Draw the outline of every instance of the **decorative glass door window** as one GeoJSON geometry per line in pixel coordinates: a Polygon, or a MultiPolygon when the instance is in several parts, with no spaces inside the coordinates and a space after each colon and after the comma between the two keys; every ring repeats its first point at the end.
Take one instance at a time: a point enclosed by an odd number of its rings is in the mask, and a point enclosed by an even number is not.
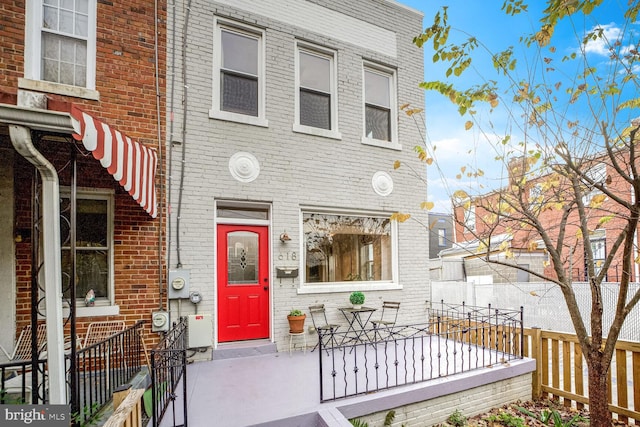
{"type": "Polygon", "coordinates": [[[258,249],[258,234],[252,232],[239,231],[228,233],[227,240],[227,248],[228,284],[258,284],[258,264],[259,260],[258,249]]]}

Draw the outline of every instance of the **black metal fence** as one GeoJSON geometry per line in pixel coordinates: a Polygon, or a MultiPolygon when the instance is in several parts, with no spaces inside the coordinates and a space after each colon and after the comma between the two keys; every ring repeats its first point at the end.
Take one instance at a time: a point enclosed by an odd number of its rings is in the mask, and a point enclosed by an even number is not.
{"type": "MultiPolygon", "coordinates": [[[[141,333],[144,321],[139,321],[134,325],[98,343],[75,351],[75,363],[72,370],[72,354],[65,355],[67,390],[70,406],[73,426],[81,426],[86,424],[111,401],[113,391],[122,385],[129,383],[134,376],[140,372],[144,356],[141,333]]],[[[29,361],[0,364],[0,404],[19,404],[23,403],[42,404],[49,403],[48,389],[47,360],[43,359],[35,362],[29,361]]]]}
{"type": "Polygon", "coordinates": [[[0,365],[0,404],[44,404],[48,401],[46,385],[48,383],[46,367],[46,360],[39,360],[34,363],[31,361],[11,362],[0,365]]]}
{"type": "Polygon", "coordinates": [[[66,356],[67,375],[71,407],[73,425],[83,425],[94,417],[112,398],[113,391],[119,387],[130,382],[133,377],[140,372],[144,355],[142,342],[141,331],[144,321],[138,321],[136,324],[100,342],[76,351],[75,366],[75,373],[71,371],[71,356],[66,356]]]}
{"type": "Polygon", "coordinates": [[[405,385],[427,381],[501,363],[517,358],[522,358],[523,338],[522,310],[504,310],[443,303],[429,310],[428,322],[420,324],[398,325],[347,332],[319,331],[320,397],[322,402],[330,401],[405,385]]]}
{"type": "Polygon", "coordinates": [[[172,405],[173,419],[173,426],[176,426],[176,416],[180,407],[176,404],[178,387],[182,378],[182,408],[183,426],[187,427],[187,377],[186,373],[187,357],[187,323],[186,318],[182,317],[165,336],[158,346],[151,351],[152,406],[152,426],[157,427],[165,415],[170,404],[172,405]]]}

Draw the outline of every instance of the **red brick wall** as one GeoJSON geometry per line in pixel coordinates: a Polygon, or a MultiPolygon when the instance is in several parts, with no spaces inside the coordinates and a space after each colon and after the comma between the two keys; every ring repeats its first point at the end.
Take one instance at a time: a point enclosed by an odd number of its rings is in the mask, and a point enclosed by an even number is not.
{"type": "MultiPolygon", "coordinates": [[[[532,230],[527,230],[520,221],[507,222],[503,220],[497,225],[488,224],[486,219],[490,213],[482,206],[494,206],[499,193],[493,193],[474,198],[473,203],[476,210],[476,232],[472,234],[464,228],[464,206],[458,206],[455,211],[456,242],[472,241],[478,236],[494,236],[501,233],[509,232],[513,234],[512,248],[528,248],[528,243],[532,240],[540,240],[539,235],[532,230]]],[[[606,238],[606,250],[608,255],[613,245],[614,241],[625,227],[628,213],[628,209],[621,207],[608,197],[600,208],[591,210],[588,221],[589,230],[605,230],[606,238]],[[609,221],[602,224],[598,223],[604,216],[612,216],[609,221]]],[[[585,280],[584,251],[581,237],[576,234],[579,228],[578,215],[574,208],[563,230],[565,234],[564,264],[567,269],[571,263],[574,280],[585,280]],[[571,254],[570,247],[575,248],[571,254]]],[[[560,231],[559,226],[563,212],[558,209],[549,209],[542,211],[538,217],[550,237],[555,244],[560,231]]],[[[614,192],[624,200],[630,201],[630,185],[611,168],[607,166],[607,175],[611,178],[606,187],[614,192]]],[[[608,280],[613,281],[618,281],[622,273],[622,249],[616,255],[608,272],[608,280]]],[[[550,277],[556,277],[552,266],[548,266],[544,273],[550,277]]],[[[635,264],[632,262],[631,280],[639,280],[635,276],[635,264]]],[[[538,180],[531,180],[527,185],[535,185],[535,183],[547,179],[543,177],[538,180]]]]}
{"type": "MultiPolygon", "coordinates": [[[[129,136],[156,150],[164,145],[166,42],[166,0],[158,1],[158,83],[160,94],[160,112],[156,109],[157,96],[155,70],[155,30],[154,3],[147,0],[117,0],[106,2],[98,0],[96,89],[101,99],[97,101],[48,94],[52,104],[72,102],[129,136]],[[158,116],[161,124],[158,130],[158,116]]],[[[149,320],[151,312],[160,306],[159,286],[159,264],[165,260],[164,227],[160,230],[160,216],[164,214],[164,206],[159,205],[158,218],[152,219],[115,181],[90,155],[84,158],[81,154],[78,158],[79,170],[78,186],[114,189],[115,193],[114,259],[115,263],[115,299],[120,308],[120,317],[129,325],[140,319],[149,320]],[[163,232],[163,248],[159,250],[159,234],[163,232]]],[[[25,2],[18,0],[0,3],[0,94],[0,102],[14,102],[18,89],[18,78],[23,77],[24,48],[25,2]]],[[[29,321],[30,311],[31,239],[26,235],[22,242],[16,244],[17,308],[18,328],[29,321]]],[[[20,156],[16,156],[15,169],[15,225],[16,229],[31,229],[31,180],[34,168],[20,156]]],[[[60,172],[60,183],[67,186],[70,181],[69,167],[63,167],[70,159],[69,142],[54,142],[48,141],[40,147],[60,172]]],[[[156,182],[158,201],[162,202],[162,185],[164,177],[164,159],[160,156],[156,182]]],[[[104,318],[81,318],[78,323],[81,333],[89,321],[104,320],[104,318]]],[[[0,145],[9,145],[8,138],[0,136],[0,145]]],[[[150,333],[150,325],[145,325],[145,331],[150,333]]]]}

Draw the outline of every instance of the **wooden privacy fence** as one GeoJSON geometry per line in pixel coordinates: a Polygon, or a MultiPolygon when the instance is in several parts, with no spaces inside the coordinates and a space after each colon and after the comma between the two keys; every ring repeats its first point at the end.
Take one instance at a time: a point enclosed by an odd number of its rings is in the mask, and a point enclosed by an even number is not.
{"type": "MultiPolygon", "coordinates": [[[[536,370],[533,374],[533,398],[547,397],[557,400],[561,398],[565,406],[576,405],[579,409],[588,403],[588,390],[587,365],[576,335],[535,329],[524,329],[524,356],[536,359],[536,370]]],[[[640,425],[640,342],[618,341],[607,379],[609,408],[619,420],[628,423],[633,419],[635,425],[640,425]]]]}

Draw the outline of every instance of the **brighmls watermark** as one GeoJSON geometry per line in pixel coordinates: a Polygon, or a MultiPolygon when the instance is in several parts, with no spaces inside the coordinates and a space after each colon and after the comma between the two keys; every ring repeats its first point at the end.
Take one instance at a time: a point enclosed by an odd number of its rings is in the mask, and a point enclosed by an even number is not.
{"type": "Polygon", "coordinates": [[[70,409],[68,405],[2,405],[0,408],[0,427],[27,426],[68,427],[70,423],[70,409]]]}

